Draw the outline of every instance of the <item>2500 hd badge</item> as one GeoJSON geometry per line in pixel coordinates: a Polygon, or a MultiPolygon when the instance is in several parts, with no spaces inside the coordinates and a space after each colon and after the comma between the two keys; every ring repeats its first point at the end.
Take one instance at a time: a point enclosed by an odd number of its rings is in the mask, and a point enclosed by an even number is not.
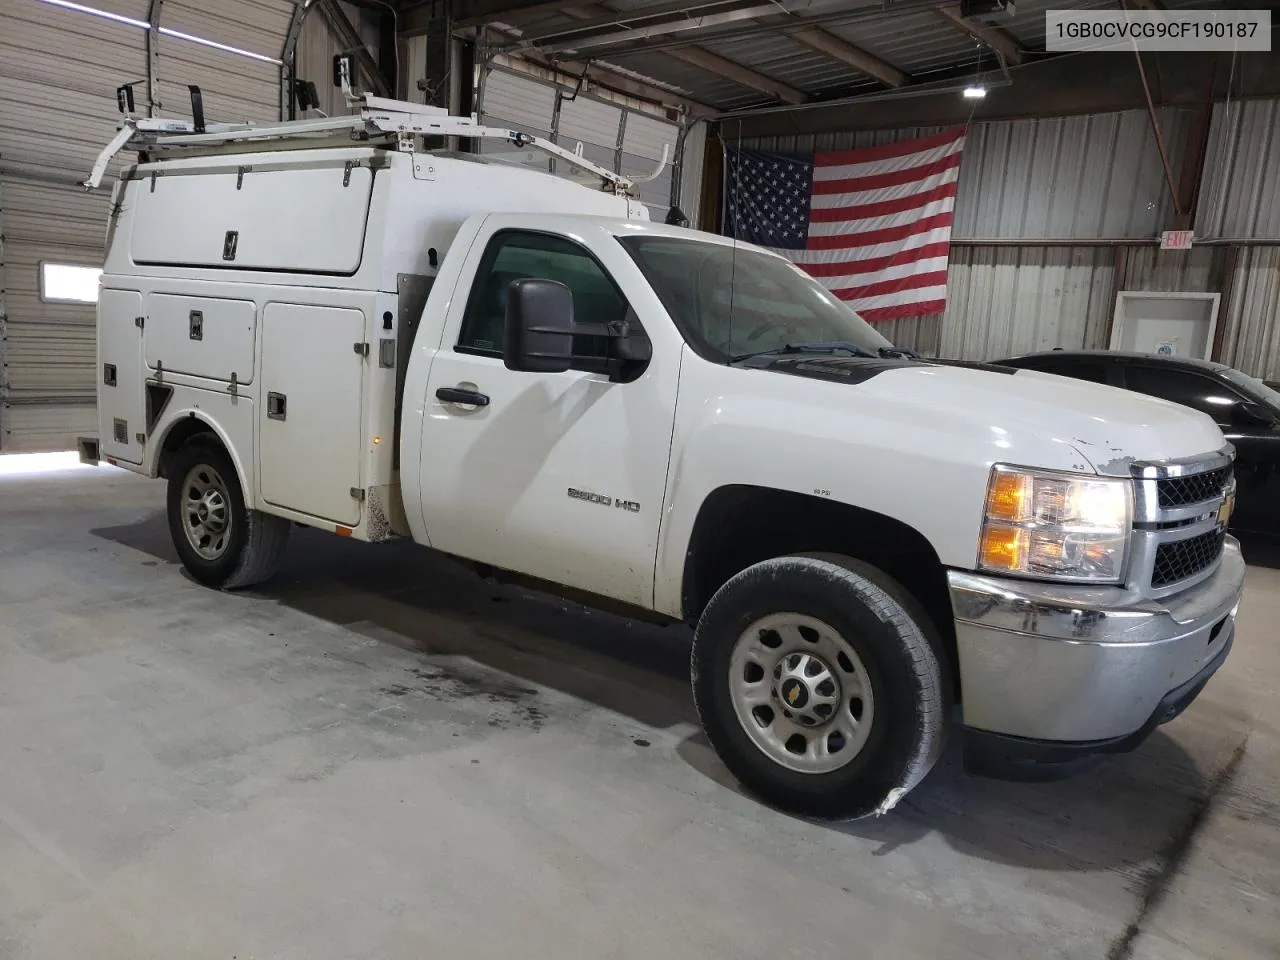
{"type": "Polygon", "coordinates": [[[567,494],[571,498],[608,507],[613,506],[634,513],[640,512],[640,504],[634,501],[617,499],[595,493],[574,488],[568,488],[567,494]]]}

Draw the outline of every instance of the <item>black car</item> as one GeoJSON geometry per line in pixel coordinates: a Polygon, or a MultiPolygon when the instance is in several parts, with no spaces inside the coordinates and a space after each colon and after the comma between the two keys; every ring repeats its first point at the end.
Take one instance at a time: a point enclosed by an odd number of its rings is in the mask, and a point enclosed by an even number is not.
{"type": "Polygon", "coordinates": [[[1035,370],[1120,387],[1188,406],[1212,416],[1236,450],[1237,504],[1230,524],[1234,532],[1280,536],[1280,393],[1264,382],[1225,365],[1199,360],[1106,351],[1065,351],[1059,350],[1016,357],[996,362],[1001,366],[1035,370]]]}

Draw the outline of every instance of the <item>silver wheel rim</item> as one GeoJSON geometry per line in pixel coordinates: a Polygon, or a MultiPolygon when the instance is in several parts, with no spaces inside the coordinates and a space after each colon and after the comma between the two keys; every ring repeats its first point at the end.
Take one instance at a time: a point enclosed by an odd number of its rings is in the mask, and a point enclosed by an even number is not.
{"type": "Polygon", "coordinates": [[[730,695],[737,718],[749,738],[770,759],[791,771],[820,775],[842,768],[855,759],[866,745],[875,712],[871,682],[861,658],[842,635],[823,621],[798,613],[775,613],[756,621],[737,639],[730,657],[730,695]]]}
{"type": "Polygon", "coordinates": [[[206,464],[199,464],[191,469],[184,480],[181,506],[184,532],[190,545],[202,559],[215,562],[224,555],[230,541],[232,518],[227,485],[217,470],[206,464]]]}

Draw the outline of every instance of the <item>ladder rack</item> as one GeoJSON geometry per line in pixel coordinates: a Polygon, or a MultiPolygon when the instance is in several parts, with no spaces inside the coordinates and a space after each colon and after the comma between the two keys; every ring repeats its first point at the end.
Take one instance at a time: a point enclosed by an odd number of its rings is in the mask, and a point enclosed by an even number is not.
{"type": "Polygon", "coordinates": [[[453,136],[506,141],[520,148],[534,148],[601,178],[602,186],[617,194],[633,196],[636,185],[659,177],[667,161],[667,145],[655,171],[644,178],[626,177],[586,160],[579,151],[571,151],[553,142],[514,130],[480,125],[475,117],[451,116],[446,109],[366,95],[348,98],[360,111],[345,116],[312,118],[272,123],[200,123],[178,119],[126,117],[115,136],[98,157],[84,186],[89,190],[99,187],[113,158],[124,149],[164,153],[242,145],[247,149],[281,140],[301,140],[346,134],[352,141],[394,141],[399,151],[414,152],[417,136],[453,136]]]}

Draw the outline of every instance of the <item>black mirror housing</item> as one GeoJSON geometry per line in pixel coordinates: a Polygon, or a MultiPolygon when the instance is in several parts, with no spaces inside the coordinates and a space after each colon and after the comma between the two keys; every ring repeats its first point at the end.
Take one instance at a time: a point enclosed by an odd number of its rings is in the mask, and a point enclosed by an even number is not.
{"type": "Polygon", "coordinates": [[[1237,426],[1245,428],[1252,427],[1257,428],[1276,426],[1276,418],[1272,416],[1262,407],[1251,403],[1240,403],[1232,410],[1232,422],[1237,426]]]}
{"type": "Polygon", "coordinates": [[[557,373],[570,370],[573,360],[574,313],[572,293],[566,285],[555,281],[533,278],[511,281],[507,298],[504,352],[504,364],[510,370],[526,372],[557,373]]]}

